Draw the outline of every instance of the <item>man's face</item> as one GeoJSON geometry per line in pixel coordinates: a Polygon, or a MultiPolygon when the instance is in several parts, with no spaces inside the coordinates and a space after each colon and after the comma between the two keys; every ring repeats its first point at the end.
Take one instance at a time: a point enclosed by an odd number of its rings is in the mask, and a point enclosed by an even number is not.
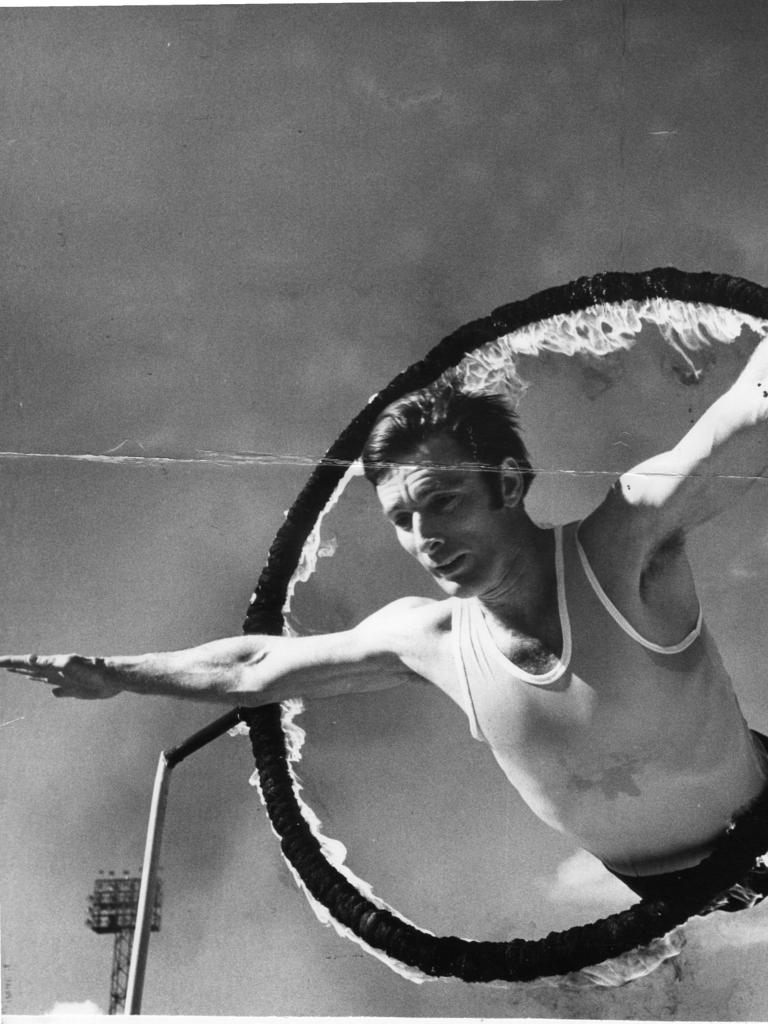
{"type": "Polygon", "coordinates": [[[467,466],[467,457],[452,438],[438,436],[420,445],[401,459],[401,464],[381,480],[376,489],[384,514],[394,527],[401,546],[424,567],[446,594],[466,597],[479,595],[493,587],[500,577],[505,563],[504,555],[509,545],[509,522],[503,507],[494,507],[489,489],[481,473],[467,466]]]}

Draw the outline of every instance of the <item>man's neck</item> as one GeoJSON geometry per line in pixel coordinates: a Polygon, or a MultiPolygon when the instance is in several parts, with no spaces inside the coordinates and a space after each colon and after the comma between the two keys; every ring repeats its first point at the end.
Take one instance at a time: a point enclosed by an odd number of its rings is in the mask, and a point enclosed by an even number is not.
{"type": "Polygon", "coordinates": [[[496,584],[477,597],[486,612],[500,627],[530,636],[540,636],[542,623],[546,621],[552,608],[553,596],[556,592],[555,545],[554,530],[537,526],[522,509],[516,517],[511,534],[505,571],[496,584]]]}

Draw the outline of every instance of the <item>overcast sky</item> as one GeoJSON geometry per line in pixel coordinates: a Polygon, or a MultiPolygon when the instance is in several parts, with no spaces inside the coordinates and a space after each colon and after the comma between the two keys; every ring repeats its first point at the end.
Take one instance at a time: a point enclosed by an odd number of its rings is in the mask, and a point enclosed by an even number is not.
{"type": "MultiPolygon", "coordinates": [[[[0,497],[3,649],[115,653],[179,647],[237,632],[267,547],[308,470],[297,461],[316,459],[373,392],[457,326],[501,304],[588,273],[668,265],[735,274],[768,284],[766,47],[768,22],[764,0],[567,0],[552,2],[0,10],[1,190],[0,450],[0,497]],[[257,452],[286,458],[223,467],[200,452],[257,452]],[[125,453],[166,457],[164,463],[124,461],[125,453]],[[77,458],[115,451],[111,462],[77,458]]],[[[766,1019],[765,912],[695,924],[679,965],[615,993],[408,983],[319,925],[289,877],[251,786],[248,742],[224,738],[179,767],[173,781],[162,859],[166,898],[161,932],[152,938],[144,1007],[151,1014],[766,1019]]],[[[303,718],[310,735],[303,772],[309,801],[377,892],[425,929],[480,938],[534,937],[620,909],[630,900],[591,872],[573,846],[532,819],[454,709],[429,692],[391,692],[313,705],[303,718]]],[[[127,696],[103,703],[57,702],[22,679],[2,682],[4,1010],[14,1014],[41,1014],[58,1002],[107,1005],[112,941],[85,929],[86,899],[98,870],[139,870],[156,756],[216,716],[211,708],[127,696]]],[[[539,464],[618,469],[617,443],[628,457],[670,442],[706,391],[692,397],[653,364],[617,402],[600,405],[582,380],[557,382],[558,402],[528,399],[527,436],[539,464]]],[[[768,731],[763,671],[768,553],[764,489],[693,544],[700,594],[751,724],[768,731]]],[[[308,626],[338,629],[384,599],[426,585],[394,555],[362,485],[351,494],[336,525],[342,548],[299,604],[308,626]]],[[[606,486],[592,477],[549,475],[531,498],[538,515],[555,520],[584,512],[606,486]]]]}

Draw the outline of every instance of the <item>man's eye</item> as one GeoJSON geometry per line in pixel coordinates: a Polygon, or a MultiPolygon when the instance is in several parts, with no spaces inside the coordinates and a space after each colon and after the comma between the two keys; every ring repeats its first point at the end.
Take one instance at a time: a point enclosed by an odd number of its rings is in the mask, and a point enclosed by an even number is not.
{"type": "Polygon", "coordinates": [[[429,503],[433,511],[440,513],[449,511],[458,503],[458,496],[454,495],[438,495],[429,503]]]}

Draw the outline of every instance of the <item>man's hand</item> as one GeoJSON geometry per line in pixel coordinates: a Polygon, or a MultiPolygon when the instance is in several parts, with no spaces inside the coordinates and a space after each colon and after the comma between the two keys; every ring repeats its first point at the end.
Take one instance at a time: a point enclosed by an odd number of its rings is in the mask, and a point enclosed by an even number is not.
{"type": "Polygon", "coordinates": [[[0,657],[0,668],[44,682],[53,687],[52,694],[56,697],[72,697],[89,700],[111,698],[123,691],[115,681],[113,673],[104,658],[88,657],[75,654],[48,656],[29,655],[0,657]]]}

